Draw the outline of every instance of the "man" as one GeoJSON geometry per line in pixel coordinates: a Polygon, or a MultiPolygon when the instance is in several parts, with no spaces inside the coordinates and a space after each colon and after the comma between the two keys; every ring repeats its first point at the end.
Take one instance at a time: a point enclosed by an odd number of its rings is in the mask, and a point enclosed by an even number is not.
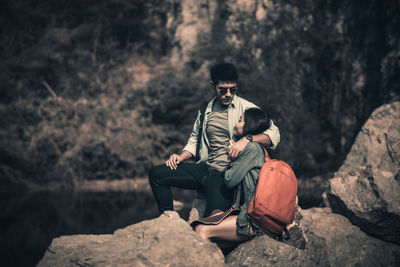
{"type": "Polygon", "coordinates": [[[200,125],[200,112],[199,112],[189,139],[181,154],[172,154],[165,164],[152,168],[149,173],[149,181],[160,212],[167,210],[173,210],[173,200],[170,186],[201,191],[206,195],[207,203],[204,216],[208,216],[215,210],[225,210],[230,207],[234,191],[226,187],[224,183],[224,169],[229,165],[230,161],[236,159],[250,141],[268,145],[271,149],[275,149],[280,139],[279,130],[271,120],[269,129],[258,135],[244,137],[235,142],[231,141],[234,137],[233,132],[234,126],[246,109],[258,107],[252,103],[236,95],[238,75],[235,66],[229,63],[221,63],[213,66],[210,71],[211,79],[210,84],[215,93],[215,98],[208,103],[205,111],[200,144],[197,144],[200,125]],[[185,163],[184,161],[196,156],[196,145],[200,145],[199,155],[200,160],[196,163],[185,163]]]}

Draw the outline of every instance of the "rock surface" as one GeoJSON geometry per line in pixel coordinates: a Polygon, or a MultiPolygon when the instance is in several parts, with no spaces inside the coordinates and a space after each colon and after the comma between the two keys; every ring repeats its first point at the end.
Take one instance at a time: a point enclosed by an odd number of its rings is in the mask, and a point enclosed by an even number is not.
{"type": "Polygon", "coordinates": [[[342,166],[340,167],[339,171],[350,171],[360,166],[365,166],[370,165],[373,169],[377,168],[378,169],[392,172],[397,174],[399,170],[400,148],[400,102],[398,101],[390,104],[383,105],[375,110],[367,121],[363,126],[356,139],[342,166]],[[390,150],[390,146],[396,151],[396,155],[392,152],[387,152],[390,150]]]}
{"type": "Polygon", "coordinates": [[[222,253],[215,244],[203,242],[200,238],[176,212],[169,212],[155,219],[142,222],[119,230],[111,235],[86,235],[64,236],[54,239],[38,266],[117,266],[225,266],[283,266],[396,266],[400,265],[400,247],[394,244],[377,239],[366,234],[356,226],[352,225],[348,219],[341,215],[332,213],[329,208],[316,208],[307,210],[299,210],[296,216],[300,221],[296,223],[307,241],[305,250],[284,243],[265,236],[258,236],[240,245],[227,256],[225,264],[222,253]]]}
{"type": "Polygon", "coordinates": [[[303,211],[302,227],[306,229],[306,235],[309,241],[306,251],[309,255],[317,255],[314,259],[323,260],[323,256],[320,251],[326,250],[330,266],[399,266],[400,262],[400,247],[391,243],[382,241],[366,234],[356,226],[352,225],[348,219],[340,215],[332,213],[329,208],[315,208],[303,211]]]}
{"type": "Polygon", "coordinates": [[[114,234],[100,235],[84,235],[64,236],[54,239],[38,266],[224,266],[224,257],[222,253],[214,243],[205,243],[176,212],[168,212],[155,219],[144,221],[140,223],[118,230],[114,234]]]}
{"type": "Polygon", "coordinates": [[[225,262],[230,266],[316,266],[307,256],[307,254],[302,250],[275,240],[265,236],[257,236],[251,240],[242,244],[228,255],[225,262]]]}
{"type": "Polygon", "coordinates": [[[350,219],[352,223],[358,226],[364,231],[369,234],[376,237],[393,243],[400,244],[400,183],[395,178],[394,174],[387,171],[372,170],[369,166],[348,172],[340,172],[336,173],[334,178],[329,181],[326,191],[326,195],[332,211],[343,215],[350,219]]]}
{"type": "Polygon", "coordinates": [[[325,202],[331,207],[332,211],[346,216],[354,224],[358,226],[368,234],[400,245],[400,164],[399,160],[400,156],[400,102],[394,102],[383,106],[375,110],[368,121],[363,126],[346,160],[340,169],[328,183],[324,194],[325,202]]]}
{"type": "Polygon", "coordinates": [[[379,240],[373,237],[368,236],[357,227],[351,224],[348,219],[340,215],[332,213],[329,208],[315,208],[302,211],[303,218],[301,222],[301,226],[305,231],[308,242],[305,250],[301,250],[274,240],[265,236],[259,236],[247,242],[242,244],[228,255],[226,259],[226,263],[231,266],[398,266],[400,263],[400,247],[396,245],[379,240]]]}

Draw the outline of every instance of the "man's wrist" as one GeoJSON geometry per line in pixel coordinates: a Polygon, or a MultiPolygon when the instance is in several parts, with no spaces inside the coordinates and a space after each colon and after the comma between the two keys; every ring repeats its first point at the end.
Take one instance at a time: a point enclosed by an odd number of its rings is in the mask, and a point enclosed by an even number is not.
{"type": "Polygon", "coordinates": [[[253,142],[253,136],[249,134],[248,133],[245,137],[249,142],[253,142]]]}
{"type": "Polygon", "coordinates": [[[191,152],[190,152],[186,150],[185,150],[178,156],[182,157],[183,160],[186,160],[194,156],[193,155],[191,152]]]}

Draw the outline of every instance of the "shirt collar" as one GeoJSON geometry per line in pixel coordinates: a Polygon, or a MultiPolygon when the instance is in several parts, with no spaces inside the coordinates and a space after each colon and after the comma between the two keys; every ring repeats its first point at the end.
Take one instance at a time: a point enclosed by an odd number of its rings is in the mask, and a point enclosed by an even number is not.
{"type": "Polygon", "coordinates": [[[229,107],[236,108],[234,107],[238,106],[238,100],[239,102],[237,95],[235,94],[231,103],[229,106],[229,107]]]}
{"type": "MultiPolygon", "coordinates": [[[[234,95],[233,99],[232,100],[232,101],[228,107],[229,109],[230,107],[234,108],[239,105],[238,104],[239,99],[238,99],[237,95],[234,95]]],[[[217,102],[217,97],[214,97],[211,101],[211,105],[209,105],[206,109],[206,113],[207,113],[211,112],[212,108],[213,105],[216,100],[217,102]]]]}

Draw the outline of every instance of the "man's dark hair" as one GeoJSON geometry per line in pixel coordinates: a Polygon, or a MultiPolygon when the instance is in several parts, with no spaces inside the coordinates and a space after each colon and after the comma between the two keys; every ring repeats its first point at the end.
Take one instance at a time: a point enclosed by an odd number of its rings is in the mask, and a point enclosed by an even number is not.
{"type": "Polygon", "coordinates": [[[239,76],[238,75],[236,68],[233,64],[229,63],[222,63],[214,65],[210,70],[210,73],[211,79],[215,86],[219,81],[232,82],[237,82],[239,76]]]}
{"type": "Polygon", "coordinates": [[[256,108],[249,108],[251,109],[247,109],[244,113],[244,119],[245,123],[243,129],[243,136],[248,135],[246,134],[256,135],[261,133],[268,129],[270,126],[270,117],[268,113],[261,110],[262,109],[256,108]]]}

